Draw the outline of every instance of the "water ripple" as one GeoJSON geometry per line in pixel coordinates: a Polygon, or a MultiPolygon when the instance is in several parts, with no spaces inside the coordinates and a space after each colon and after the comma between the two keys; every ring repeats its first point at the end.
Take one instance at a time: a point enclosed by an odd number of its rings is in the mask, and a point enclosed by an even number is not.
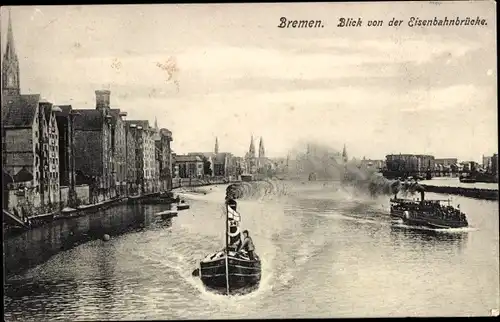
{"type": "Polygon", "coordinates": [[[8,249],[27,250],[8,254],[7,259],[23,258],[23,262],[36,264],[24,271],[13,269],[14,264],[7,263],[10,270],[5,287],[5,319],[29,321],[50,320],[110,320],[248,318],[343,317],[458,315],[486,314],[491,307],[498,307],[498,229],[498,204],[464,199],[460,202],[474,228],[446,231],[431,231],[392,223],[388,215],[388,202],[382,198],[371,199],[340,189],[334,185],[268,183],[265,187],[239,202],[243,226],[250,230],[262,261],[263,277],[258,291],[245,296],[221,296],[206,291],[199,279],[191,276],[191,272],[205,255],[222,247],[224,237],[223,198],[226,186],[209,187],[206,194],[184,192],[182,196],[192,205],[190,209],[169,220],[158,218],[154,214],[162,210],[161,206],[125,207],[103,213],[98,217],[83,218],[43,229],[7,243],[8,249]],[[42,247],[58,249],[48,258],[35,256],[41,242],[49,233],[56,237],[42,247]],[[105,231],[113,236],[108,243],[98,239],[105,231]],[[60,244],[68,242],[76,246],[60,251],[60,244]],[[94,236],[89,240],[77,240],[79,233],[94,236]]]}

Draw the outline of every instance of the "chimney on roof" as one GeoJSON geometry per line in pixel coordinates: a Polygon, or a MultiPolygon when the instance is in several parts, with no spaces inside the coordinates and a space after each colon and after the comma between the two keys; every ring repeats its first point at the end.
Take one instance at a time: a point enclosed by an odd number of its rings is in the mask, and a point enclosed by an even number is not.
{"type": "Polygon", "coordinates": [[[96,109],[109,108],[110,108],[110,91],[108,90],[97,90],[95,91],[96,97],[96,109]]]}

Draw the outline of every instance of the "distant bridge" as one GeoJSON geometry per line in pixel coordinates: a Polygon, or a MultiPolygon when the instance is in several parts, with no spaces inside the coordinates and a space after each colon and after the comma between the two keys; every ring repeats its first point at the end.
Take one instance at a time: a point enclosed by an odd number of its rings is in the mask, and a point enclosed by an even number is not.
{"type": "Polygon", "coordinates": [[[394,178],[394,179],[399,177],[404,178],[412,176],[413,177],[428,177],[429,175],[432,177],[453,176],[457,177],[463,174],[470,174],[475,172],[468,170],[428,170],[394,170],[380,169],[380,171],[384,177],[389,178],[394,178]]]}

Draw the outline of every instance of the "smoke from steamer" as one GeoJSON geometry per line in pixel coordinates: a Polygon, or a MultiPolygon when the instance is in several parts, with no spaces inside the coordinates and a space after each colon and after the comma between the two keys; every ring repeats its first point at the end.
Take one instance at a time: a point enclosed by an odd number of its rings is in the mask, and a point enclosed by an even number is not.
{"type": "Polygon", "coordinates": [[[288,165],[288,175],[290,179],[296,179],[307,180],[310,174],[314,172],[314,177],[318,180],[330,180],[341,181],[343,185],[352,186],[360,190],[369,192],[372,196],[381,195],[393,195],[400,192],[407,193],[412,193],[417,191],[414,183],[403,183],[398,180],[390,180],[385,178],[375,170],[366,167],[360,164],[360,162],[354,159],[344,162],[342,153],[326,145],[314,142],[307,142],[305,150],[303,145],[290,151],[288,165]]]}

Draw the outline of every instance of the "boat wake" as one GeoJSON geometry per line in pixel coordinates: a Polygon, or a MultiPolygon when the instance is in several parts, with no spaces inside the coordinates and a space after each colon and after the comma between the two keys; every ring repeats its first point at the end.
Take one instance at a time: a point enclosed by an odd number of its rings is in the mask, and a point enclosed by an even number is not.
{"type": "Polygon", "coordinates": [[[472,232],[477,231],[479,231],[479,228],[468,226],[470,227],[454,228],[433,228],[422,226],[420,226],[406,225],[401,222],[397,222],[393,221],[392,223],[393,227],[395,227],[410,230],[419,230],[436,232],[452,234],[459,234],[472,232]]]}
{"type": "Polygon", "coordinates": [[[286,183],[262,182],[243,183],[238,189],[242,192],[238,199],[239,208],[244,215],[243,224],[250,232],[261,260],[262,276],[259,286],[255,291],[244,295],[222,295],[207,290],[199,277],[192,277],[193,269],[199,267],[199,260],[221,247],[224,237],[219,228],[224,225],[224,196],[229,185],[220,185],[213,188],[206,194],[184,192],[182,196],[203,203],[203,207],[192,207],[190,212],[193,216],[180,216],[177,220],[178,227],[171,230],[171,236],[163,238],[161,248],[153,250],[154,257],[161,264],[175,271],[180,283],[174,283],[180,292],[187,289],[193,301],[200,300],[207,304],[207,312],[219,312],[223,310],[237,317],[263,301],[275,297],[296,285],[295,280],[313,267],[316,256],[326,256],[335,240],[331,230],[332,225],[324,225],[325,220],[345,220],[372,225],[394,226],[405,229],[417,229],[438,231],[447,234],[458,234],[478,230],[472,227],[452,229],[433,229],[393,223],[387,213],[387,206],[380,199],[370,199],[367,203],[363,196],[354,196],[348,192],[334,188],[330,191],[326,191],[329,187],[308,190],[302,194],[312,193],[314,200],[308,195],[296,200],[301,192],[287,192],[286,183]],[[315,211],[310,211],[311,206],[307,202],[313,202],[315,211]],[[294,195],[293,202],[289,196],[294,195]],[[201,220],[204,224],[198,225],[201,220]]]}

